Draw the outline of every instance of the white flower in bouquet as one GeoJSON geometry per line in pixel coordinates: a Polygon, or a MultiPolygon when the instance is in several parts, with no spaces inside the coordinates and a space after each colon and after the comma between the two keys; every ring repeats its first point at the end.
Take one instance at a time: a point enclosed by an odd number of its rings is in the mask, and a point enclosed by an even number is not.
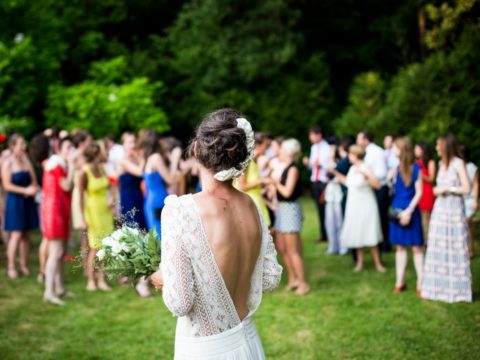
{"type": "Polygon", "coordinates": [[[160,262],[160,244],[153,232],[146,234],[136,228],[130,227],[125,225],[108,236],[103,239],[101,247],[97,254],[97,259],[103,266],[103,270],[109,275],[122,276],[127,276],[132,280],[132,284],[135,284],[141,276],[149,276],[157,270],[160,262]]]}

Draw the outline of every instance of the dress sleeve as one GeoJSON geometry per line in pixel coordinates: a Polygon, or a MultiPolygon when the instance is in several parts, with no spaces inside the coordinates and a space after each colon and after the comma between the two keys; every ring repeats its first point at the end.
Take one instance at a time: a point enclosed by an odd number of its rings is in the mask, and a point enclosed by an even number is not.
{"type": "Polygon", "coordinates": [[[282,272],[282,268],[277,259],[277,253],[274,245],[273,240],[265,220],[261,212],[259,210],[259,214],[261,219],[263,235],[264,250],[264,254],[262,282],[262,290],[265,292],[273,291],[278,287],[281,277],[282,272]]]}
{"type": "Polygon", "coordinates": [[[184,316],[189,313],[193,305],[194,300],[193,283],[193,271],[189,257],[184,245],[183,237],[184,231],[188,228],[186,216],[182,210],[179,199],[171,197],[165,201],[165,206],[162,212],[161,269],[164,283],[163,292],[163,300],[168,309],[172,312],[174,316],[184,316]]]}

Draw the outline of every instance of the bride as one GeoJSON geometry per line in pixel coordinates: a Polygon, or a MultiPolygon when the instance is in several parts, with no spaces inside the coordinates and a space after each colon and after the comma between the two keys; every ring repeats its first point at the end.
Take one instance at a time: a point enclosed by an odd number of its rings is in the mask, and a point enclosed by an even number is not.
{"type": "Polygon", "coordinates": [[[157,289],[162,289],[165,304],[174,315],[178,316],[175,345],[175,359],[264,359],[265,355],[252,317],[260,305],[263,291],[272,291],[279,285],[282,269],[276,258],[276,252],[267,226],[261,212],[249,196],[232,187],[232,180],[242,174],[253,157],[254,147],[253,131],[249,122],[233,109],[220,109],[206,116],[198,127],[190,149],[201,165],[202,192],[192,195],[167,197],[162,215],[162,260],[159,271],[152,275],[152,282],[157,289]]]}

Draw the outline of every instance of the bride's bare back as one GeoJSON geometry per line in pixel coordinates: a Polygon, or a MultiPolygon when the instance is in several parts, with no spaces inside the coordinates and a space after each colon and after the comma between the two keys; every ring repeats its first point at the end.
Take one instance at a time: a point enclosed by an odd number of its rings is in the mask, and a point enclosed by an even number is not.
{"type": "Polygon", "coordinates": [[[249,196],[234,189],[219,197],[204,192],[194,195],[194,199],[197,205],[205,231],[208,243],[217,263],[223,279],[232,299],[240,319],[245,318],[248,314],[247,300],[249,296],[252,276],[260,251],[262,240],[261,224],[258,211],[254,203],[249,196]]]}

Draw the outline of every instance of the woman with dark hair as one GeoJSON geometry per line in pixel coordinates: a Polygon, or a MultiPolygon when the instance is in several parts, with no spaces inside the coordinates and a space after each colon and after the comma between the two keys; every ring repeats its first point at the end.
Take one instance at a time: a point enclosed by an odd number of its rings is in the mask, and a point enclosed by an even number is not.
{"type": "Polygon", "coordinates": [[[71,138],[65,137],[59,141],[58,149],[58,153],[51,156],[46,162],[43,175],[43,193],[44,195],[41,208],[42,229],[44,238],[48,241],[47,254],[48,254],[45,269],[45,285],[44,300],[57,305],[64,305],[64,301],[59,298],[65,296],[72,296],[72,294],[65,289],[63,275],[63,259],[70,232],[71,204],[71,192],[73,188],[74,162],[73,144],[71,138]]]}
{"type": "Polygon", "coordinates": [[[161,235],[161,213],[164,206],[165,199],[168,195],[167,188],[167,184],[171,184],[175,182],[175,176],[173,171],[167,167],[164,157],[161,151],[160,135],[154,132],[147,135],[144,139],[142,145],[145,160],[144,177],[146,192],[144,207],[145,216],[148,230],[154,230],[159,239],[161,235]]]}
{"type": "Polygon", "coordinates": [[[422,219],[422,225],[425,244],[427,245],[429,223],[435,199],[433,192],[433,187],[435,180],[436,170],[436,166],[435,162],[432,158],[428,143],[422,142],[415,145],[414,152],[417,163],[420,167],[421,171],[422,189],[422,196],[418,205],[422,219]]]}
{"type": "MultiPolygon", "coordinates": [[[[37,193],[36,200],[38,204],[38,208],[41,208],[41,205],[43,197],[43,193],[42,189],[43,185],[43,171],[45,164],[49,157],[50,149],[50,140],[42,133],[33,136],[30,142],[30,156],[32,160],[34,169],[39,185],[39,192],[37,193]]],[[[47,259],[47,250],[48,242],[43,236],[39,249],[39,273],[36,280],[40,283],[44,283],[45,266],[47,259]]]]}
{"type": "Polygon", "coordinates": [[[240,113],[231,109],[222,109],[209,114],[198,127],[191,149],[201,165],[202,192],[192,195],[168,197],[162,216],[162,259],[160,270],[152,276],[152,281],[157,289],[163,288],[163,298],[166,305],[173,314],[178,317],[175,345],[175,359],[264,359],[265,355],[252,317],[261,303],[262,291],[273,291],[280,281],[281,269],[277,262],[275,250],[263,215],[250,196],[234,188],[231,182],[245,171],[253,155],[255,142],[250,124],[240,113]]]}
{"type": "Polygon", "coordinates": [[[104,156],[101,152],[101,147],[96,143],[92,143],[85,148],[83,155],[86,162],[79,176],[79,194],[81,214],[83,215],[81,219],[82,227],[87,229],[88,244],[89,248],[86,269],[88,280],[87,291],[96,291],[98,279],[98,289],[105,291],[112,291],[106,282],[105,275],[102,271],[95,271],[95,257],[97,252],[100,248],[102,239],[113,232],[114,227],[113,210],[112,211],[113,203],[109,199],[109,193],[110,183],[103,167],[104,156]]]}
{"type": "Polygon", "coordinates": [[[7,249],[8,266],[7,273],[9,278],[14,279],[18,277],[15,261],[16,261],[17,249],[20,248],[20,270],[24,276],[29,276],[28,262],[30,241],[29,232],[34,229],[38,228],[38,214],[35,202],[34,197],[38,191],[38,186],[35,173],[32,165],[26,153],[26,142],[22,135],[14,134],[9,138],[9,143],[12,153],[2,165],[1,173],[3,188],[6,193],[5,218],[4,230],[10,233],[7,249]]]}
{"type": "Polygon", "coordinates": [[[412,247],[414,264],[417,276],[416,290],[419,296],[422,280],[424,252],[423,251],[423,236],[420,212],[418,208],[418,204],[422,195],[422,179],[420,175],[420,168],[414,159],[414,152],[410,139],[402,137],[395,140],[392,149],[393,154],[398,158],[400,162],[398,167],[394,169],[395,173],[393,181],[395,189],[391,205],[394,210],[397,217],[390,220],[390,227],[389,231],[391,244],[396,246],[396,255],[395,259],[396,267],[396,282],[394,290],[395,293],[403,292],[406,288],[406,282],[405,275],[408,259],[407,247],[412,247]]]}
{"type": "Polygon", "coordinates": [[[436,199],[432,212],[428,236],[429,238],[426,254],[421,296],[426,299],[443,301],[451,303],[463,301],[472,302],[472,284],[468,246],[467,224],[464,209],[463,195],[470,193],[470,184],[464,161],[459,156],[456,140],[452,134],[448,134],[437,139],[436,149],[440,158],[439,169],[436,180],[437,186],[433,189],[436,199]]]}

